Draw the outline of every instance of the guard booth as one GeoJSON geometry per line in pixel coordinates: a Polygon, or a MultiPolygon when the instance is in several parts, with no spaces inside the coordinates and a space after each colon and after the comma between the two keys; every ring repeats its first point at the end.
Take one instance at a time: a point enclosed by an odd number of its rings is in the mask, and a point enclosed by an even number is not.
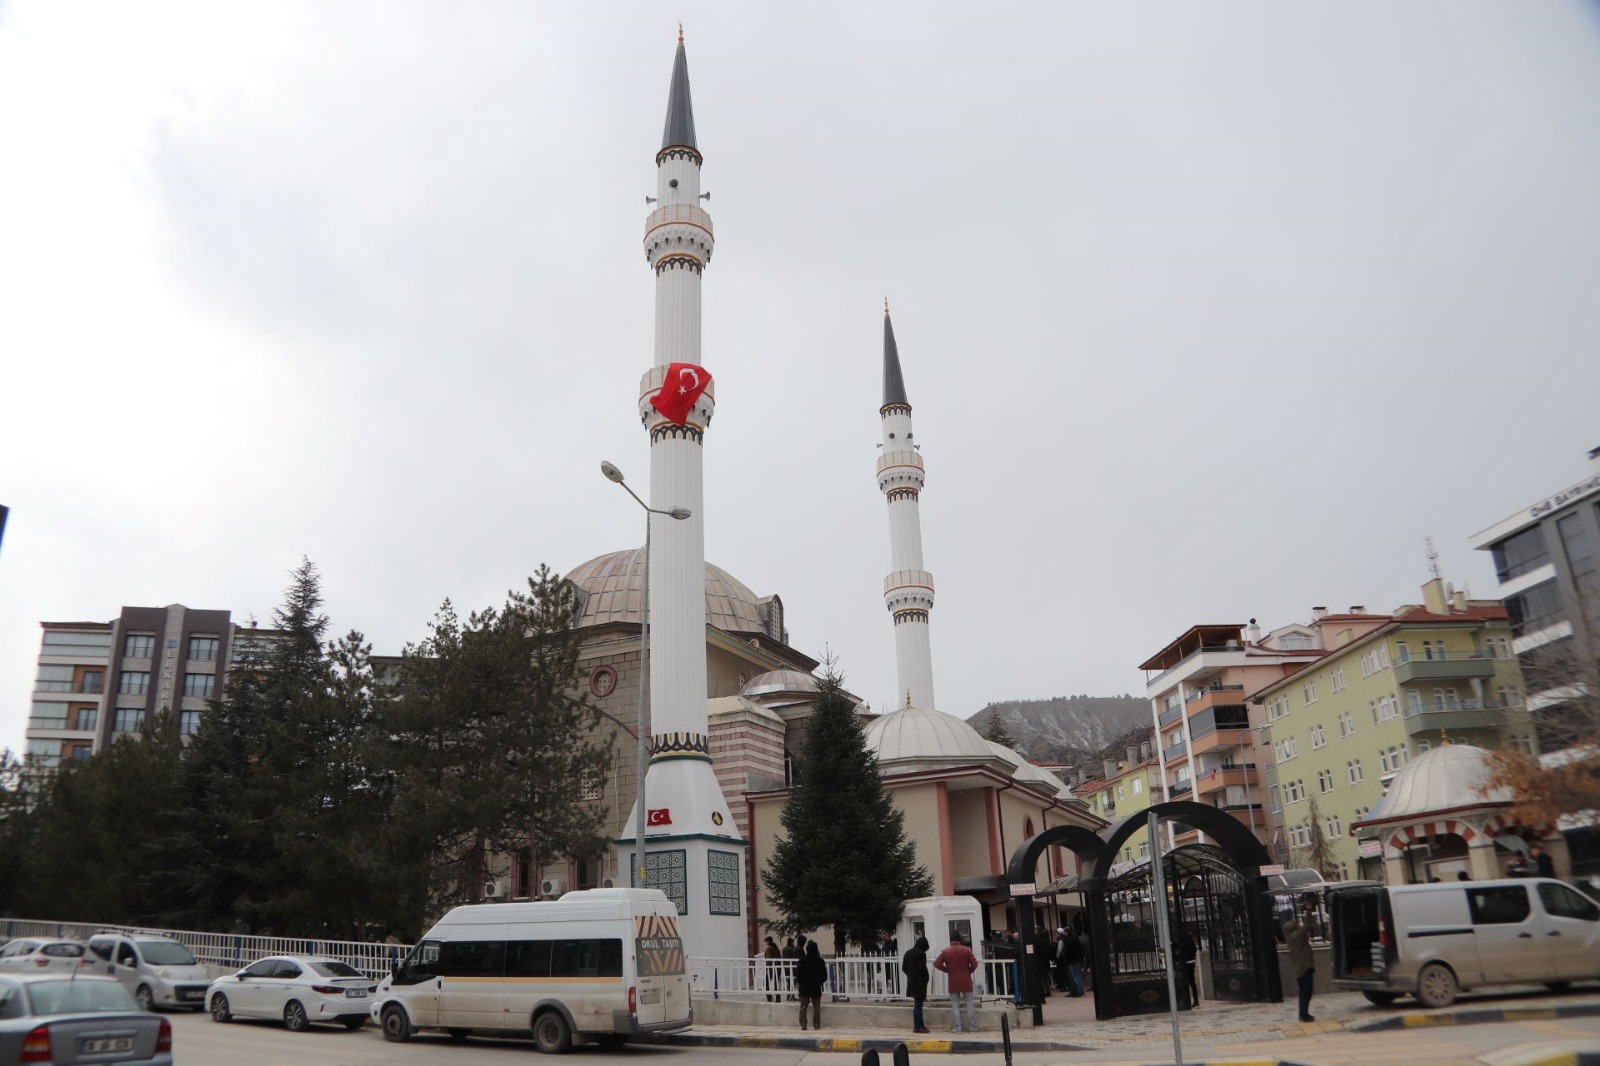
{"type": "Polygon", "coordinates": [[[982,926],[982,907],[974,897],[961,895],[926,897],[908,900],[896,931],[897,943],[902,953],[912,947],[918,936],[926,936],[929,942],[928,958],[930,973],[929,999],[949,995],[946,975],[932,968],[933,959],[957,937],[963,937],[976,953],[982,926]]]}

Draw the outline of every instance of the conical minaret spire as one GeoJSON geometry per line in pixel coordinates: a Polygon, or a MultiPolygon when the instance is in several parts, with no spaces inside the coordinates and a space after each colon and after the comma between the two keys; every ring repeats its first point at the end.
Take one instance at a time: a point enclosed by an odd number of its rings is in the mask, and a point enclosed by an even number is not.
{"type": "Polygon", "coordinates": [[[929,621],[934,599],[933,576],[923,568],[919,499],[925,478],[924,464],[914,439],[911,405],[908,400],[887,300],[884,311],[882,441],[877,466],[878,485],[889,503],[891,570],[884,583],[884,598],[894,622],[899,690],[906,693],[906,706],[934,710],[934,701],[929,621]]]}
{"type": "Polygon", "coordinates": [[[679,147],[697,150],[693,113],[683,33],[680,27],[671,81],[668,106],[661,148],[663,152],[670,148],[679,147]]]}

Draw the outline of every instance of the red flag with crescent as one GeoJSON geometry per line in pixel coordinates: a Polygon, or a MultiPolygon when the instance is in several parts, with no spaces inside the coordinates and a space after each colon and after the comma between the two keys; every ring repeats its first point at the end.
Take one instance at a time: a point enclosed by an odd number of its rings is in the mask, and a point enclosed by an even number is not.
{"type": "Polygon", "coordinates": [[[667,420],[679,425],[685,424],[689,413],[712,380],[711,376],[704,368],[694,364],[674,362],[668,365],[661,389],[649,401],[667,420]]]}
{"type": "Polygon", "coordinates": [[[663,826],[672,824],[669,808],[660,808],[658,809],[647,809],[647,825],[652,826],[663,826]]]}

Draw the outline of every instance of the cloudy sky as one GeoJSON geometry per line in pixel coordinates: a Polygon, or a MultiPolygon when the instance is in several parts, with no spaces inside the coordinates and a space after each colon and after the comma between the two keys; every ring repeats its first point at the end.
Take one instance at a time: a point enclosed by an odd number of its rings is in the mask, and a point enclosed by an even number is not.
{"type": "Polygon", "coordinates": [[[890,299],[929,481],[921,505],[926,558],[939,586],[932,626],[939,706],[965,716],[991,699],[1142,690],[1138,663],[1194,622],[1304,621],[1311,607],[1415,603],[1432,535],[1446,577],[1486,595],[1493,575],[1468,535],[1588,473],[1600,380],[1600,7],[1576,3],[835,4],[167,3],[0,0],[0,501],[13,508],[0,559],[0,745],[21,746],[42,620],[111,619],[123,605],[189,604],[267,620],[302,555],[319,565],[334,630],[360,629],[385,653],[419,637],[439,602],[488,606],[544,561],[558,570],[643,540],[637,507],[598,473],[607,458],[642,484],[649,464],[633,396],[651,356],[653,285],[640,245],[679,17],[686,23],[696,118],[719,247],[705,280],[705,365],[718,377],[718,411],[706,445],[707,555],[761,594],[781,594],[796,647],[837,653],[849,686],[880,708],[895,703],[893,642],[880,584],[889,565],[885,505],[875,485],[882,299],[890,299]]]}

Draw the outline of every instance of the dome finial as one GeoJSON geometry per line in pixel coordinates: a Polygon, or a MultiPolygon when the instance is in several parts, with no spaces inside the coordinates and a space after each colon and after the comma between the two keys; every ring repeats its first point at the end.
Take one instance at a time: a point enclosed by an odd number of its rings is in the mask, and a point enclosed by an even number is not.
{"type": "Polygon", "coordinates": [[[910,691],[906,691],[905,706],[909,710],[912,706],[912,700],[910,691]]]}
{"type": "Polygon", "coordinates": [[[1441,729],[1441,746],[1449,746],[1451,742],[1446,729],[1441,729]]]}

